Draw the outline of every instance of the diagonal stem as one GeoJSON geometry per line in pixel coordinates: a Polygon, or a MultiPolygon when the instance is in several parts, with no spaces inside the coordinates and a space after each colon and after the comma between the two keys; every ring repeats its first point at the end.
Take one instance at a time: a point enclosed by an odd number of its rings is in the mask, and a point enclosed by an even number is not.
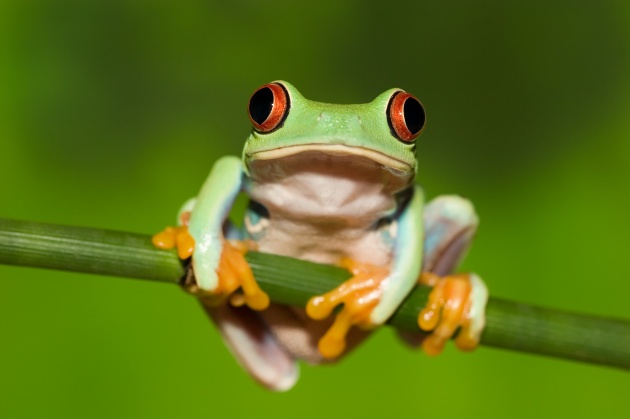
{"type": "MultiPolygon", "coordinates": [[[[97,229],[0,219],[0,263],[151,280],[178,284],[185,271],[174,251],[164,251],[154,248],[148,235],[97,229]]],[[[491,297],[487,307],[487,324],[481,342],[484,345],[621,368],[630,370],[630,321],[565,312],[491,297]]],[[[247,258],[259,283],[275,302],[303,306],[312,295],[325,293],[347,278],[349,273],[342,269],[275,255],[250,252],[247,258]]],[[[401,330],[419,331],[415,319],[427,300],[429,288],[419,286],[409,296],[388,323],[401,330]]]]}

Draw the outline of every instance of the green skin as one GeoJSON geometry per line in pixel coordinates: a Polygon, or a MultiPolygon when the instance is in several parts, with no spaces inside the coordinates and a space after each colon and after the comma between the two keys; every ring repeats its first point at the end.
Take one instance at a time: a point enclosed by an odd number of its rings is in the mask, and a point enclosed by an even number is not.
{"type": "MultiPolygon", "coordinates": [[[[291,99],[291,109],[282,127],[270,133],[263,134],[253,131],[245,144],[242,163],[233,157],[224,157],[217,162],[198,195],[190,221],[189,230],[196,243],[193,255],[193,264],[198,285],[202,290],[213,291],[219,282],[216,273],[221,250],[222,227],[237,194],[243,189],[252,190],[249,180],[254,174],[252,168],[255,161],[283,159],[298,152],[316,150],[326,152],[331,145],[335,149],[341,146],[348,155],[363,156],[375,161],[388,168],[395,177],[400,179],[404,189],[412,184],[416,168],[415,147],[413,143],[404,143],[392,136],[386,117],[386,109],[391,96],[400,89],[391,89],[378,96],[372,103],[353,105],[326,104],[307,100],[291,84],[282,81],[291,99]]],[[[423,196],[420,188],[416,186],[411,199],[397,216],[398,234],[388,245],[392,246],[391,278],[371,316],[371,322],[375,325],[384,323],[402,301],[415,284],[420,273],[423,247],[423,220],[422,216],[423,196]]],[[[394,211],[395,207],[388,211],[374,214],[374,221],[394,211]]]]}
{"type": "Polygon", "coordinates": [[[286,88],[291,98],[291,107],[289,115],[281,128],[269,133],[262,134],[253,130],[246,142],[243,151],[243,161],[248,168],[250,162],[256,159],[258,153],[291,146],[319,144],[340,144],[351,147],[359,147],[376,152],[370,155],[377,157],[379,153],[383,163],[413,176],[416,168],[415,143],[402,143],[392,135],[384,112],[392,95],[401,89],[391,89],[381,94],[370,103],[350,105],[329,104],[312,101],[305,98],[291,85],[283,81],[282,83],[286,88]]]}
{"type": "MultiPolygon", "coordinates": [[[[387,109],[390,99],[399,89],[388,90],[369,103],[354,105],[326,104],[307,100],[290,84],[282,81],[290,100],[288,115],[280,127],[268,133],[252,132],[244,146],[242,160],[230,155],[217,161],[196,199],[189,200],[179,213],[192,211],[188,229],[195,242],[192,261],[198,288],[211,293],[219,284],[216,272],[225,238],[247,238],[257,242],[259,250],[333,265],[344,258],[387,267],[389,274],[378,291],[378,303],[369,315],[369,325],[376,326],[385,322],[415,285],[421,271],[424,250],[429,261],[456,237],[465,237],[455,254],[449,255],[447,266],[453,267],[467,247],[470,235],[460,235],[462,231],[474,231],[477,220],[471,205],[460,197],[448,197],[427,209],[428,229],[425,237],[423,212],[424,200],[420,187],[413,184],[416,167],[415,144],[401,141],[394,136],[388,124],[387,109]],[[250,209],[245,220],[246,231],[238,231],[225,222],[239,192],[245,192],[269,212],[262,215],[250,209]]],[[[260,339],[248,338],[252,320],[242,321],[227,308],[207,309],[220,329],[229,347],[252,376],[269,388],[283,390],[290,388],[298,379],[294,359],[308,356],[291,354],[282,366],[283,351],[274,347],[265,349],[270,355],[262,356],[260,339]]]]}

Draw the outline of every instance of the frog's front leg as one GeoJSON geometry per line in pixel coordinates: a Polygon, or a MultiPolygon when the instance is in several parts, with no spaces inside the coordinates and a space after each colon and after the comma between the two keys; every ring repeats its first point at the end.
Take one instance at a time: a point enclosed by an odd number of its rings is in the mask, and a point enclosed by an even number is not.
{"type": "Polygon", "coordinates": [[[195,282],[186,286],[189,291],[206,299],[215,297],[218,302],[231,295],[233,304],[240,305],[245,304],[256,310],[264,310],[269,304],[269,298],[260,288],[254,278],[251,270],[244,257],[249,248],[247,242],[226,239],[223,231],[225,221],[236,197],[243,187],[244,173],[241,161],[237,157],[228,156],[217,161],[195,201],[189,201],[180,212],[179,221],[182,226],[174,228],[170,227],[154,237],[153,241],[159,248],[170,248],[177,247],[180,258],[184,259],[191,256],[195,282]],[[240,287],[242,294],[234,294],[240,287]]]}
{"type": "Polygon", "coordinates": [[[423,192],[417,185],[410,200],[396,221],[396,232],[393,244],[393,256],[390,266],[380,267],[347,259],[341,260],[341,265],[349,270],[354,276],[329,293],[311,298],[306,308],[307,314],[314,319],[323,319],[332,313],[336,306],[343,304],[343,307],[337,315],[333,324],[326,334],[321,339],[318,346],[324,358],[334,358],[341,354],[345,347],[345,336],[353,325],[370,328],[383,324],[391,315],[417,282],[421,269],[423,242],[423,192]]]}
{"type": "Polygon", "coordinates": [[[475,274],[467,274],[451,275],[468,250],[476,231],[479,220],[472,204],[468,200],[456,195],[446,195],[435,198],[424,207],[424,223],[425,229],[423,271],[419,281],[423,285],[435,286],[426,307],[418,318],[421,329],[433,332],[429,335],[416,332],[400,331],[400,337],[411,346],[422,346],[426,353],[435,355],[441,352],[446,341],[461,327],[454,342],[463,350],[474,349],[478,344],[485,322],[484,311],[488,293],[483,281],[475,274]]]}
{"type": "Polygon", "coordinates": [[[462,350],[471,350],[477,346],[485,324],[485,309],[488,293],[485,284],[476,274],[468,273],[452,275],[453,271],[465,255],[470,245],[478,224],[478,218],[470,201],[458,196],[439,196],[427,204],[424,211],[425,231],[425,251],[423,265],[423,272],[419,280],[420,284],[433,286],[427,305],[418,318],[420,329],[433,332],[427,336],[411,333],[400,333],[404,340],[414,346],[421,344],[426,353],[434,355],[441,353],[446,341],[460,328],[454,343],[462,350]]]}
{"type": "Polygon", "coordinates": [[[434,287],[426,307],[419,315],[418,322],[421,329],[432,332],[421,343],[428,354],[440,353],[445,342],[461,328],[455,343],[462,349],[469,350],[477,346],[485,321],[485,306],[487,299],[487,288],[476,274],[448,275],[462,258],[476,229],[477,219],[473,209],[469,202],[463,198],[452,196],[437,198],[428,205],[423,218],[422,192],[417,186],[413,198],[399,219],[394,245],[394,259],[391,268],[379,268],[346,260],[341,264],[349,269],[355,276],[336,289],[322,296],[315,297],[307,304],[307,313],[314,318],[325,318],[339,304],[344,304],[333,325],[319,343],[319,349],[325,357],[335,357],[343,351],[345,334],[352,325],[368,327],[384,323],[392,314],[416,282],[434,287]],[[424,257],[424,272],[420,275],[420,262],[424,257]],[[427,232],[423,231],[425,219],[427,232]]]}

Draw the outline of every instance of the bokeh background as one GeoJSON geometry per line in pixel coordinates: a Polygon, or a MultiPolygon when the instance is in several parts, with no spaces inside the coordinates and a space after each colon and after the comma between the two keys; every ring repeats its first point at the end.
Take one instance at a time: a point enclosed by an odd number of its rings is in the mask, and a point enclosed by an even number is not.
{"type": "MultiPolygon", "coordinates": [[[[630,8],[627,2],[524,1],[384,2],[339,1],[281,2],[6,0],[0,3],[0,217],[152,233],[172,222],[179,205],[197,191],[214,161],[223,154],[238,154],[250,128],[244,108],[255,87],[275,79],[289,79],[309,99],[343,103],[367,102],[389,87],[401,87],[417,95],[428,109],[428,127],[418,143],[419,179],[430,196],[456,192],[473,199],[481,216],[481,230],[464,268],[483,274],[493,295],[530,303],[610,316],[630,318],[628,268],[630,149],[630,8]]],[[[465,355],[451,348],[435,359],[401,346],[391,330],[382,330],[339,366],[303,367],[301,380],[293,391],[275,395],[256,386],[237,366],[195,301],[171,285],[0,265],[0,417],[126,418],[147,417],[392,417],[629,417],[627,372],[487,348],[465,355]]]]}

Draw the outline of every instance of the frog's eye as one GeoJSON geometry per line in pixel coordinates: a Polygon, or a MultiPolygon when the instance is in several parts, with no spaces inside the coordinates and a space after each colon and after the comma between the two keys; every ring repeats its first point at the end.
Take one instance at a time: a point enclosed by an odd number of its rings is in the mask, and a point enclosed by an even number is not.
{"type": "Polygon", "coordinates": [[[248,110],[249,118],[255,130],[263,133],[267,133],[281,127],[288,114],[290,105],[287,91],[280,83],[269,83],[261,87],[254,92],[249,101],[248,110]]]}
{"type": "Polygon", "coordinates": [[[419,100],[412,95],[403,91],[398,91],[391,98],[387,108],[387,116],[389,125],[393,135],[397,138],[404,142],[413,142],[421,133],[425,125],[425,113],[424,108],[419,100]]]}

